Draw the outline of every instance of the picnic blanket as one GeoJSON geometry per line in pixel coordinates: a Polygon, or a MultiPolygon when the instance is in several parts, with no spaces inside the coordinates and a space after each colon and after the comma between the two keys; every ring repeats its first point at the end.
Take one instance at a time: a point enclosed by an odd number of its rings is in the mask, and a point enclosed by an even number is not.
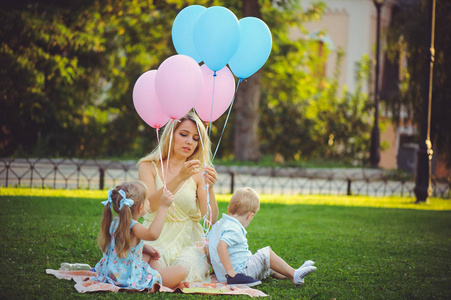
{"type": "MultiPolygon", "coordinates": [[[[146,290],[141,291],[150,293],[159,292],[175,292],[189,294],[205,294],[238,295],[247,295],[251,297],[266,297],[267,295],[259,290],[251,288],[245,285],[237,285],[231,286],[223,283],[219,283],[213,275],[211,283],[195,282],[189,283],[189,288],[177,288],[173,289],[156,284],[156,287],[151,290],[146,289],[146,290]]],[[[75,289],[80,293],[107,291],[111,291],[116,293],[121,290],[137,292],[137,290],[127,290],[114,285],[90,280],[90,276],[97,276],[96,272],[92,271],[69,271],[46,269],[46,273],[54,276],[59,279],[74,280],[75,282],[75,289]]]]}

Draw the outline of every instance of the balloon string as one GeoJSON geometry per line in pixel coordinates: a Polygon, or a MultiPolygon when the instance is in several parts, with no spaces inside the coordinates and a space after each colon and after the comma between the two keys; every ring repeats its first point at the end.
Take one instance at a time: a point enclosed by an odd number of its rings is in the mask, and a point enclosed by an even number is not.
{"type": "Polygon", "coordinates": [[[212,126],[213,110],[214,102],[215,84],[215,80],[217,75],[215,70],[214,72],[213,77],[213,82],[212,97],[212,101],[210,117],[209,132],[209,137],[211,140],[211,131],[212,126]]]}
{"type": "MultiPolygon", "coordinates": [[[[171,150],[172,149],[171,146],[173,137],[174,127],[174,119],[171,119],[172,126],[171,131],[169,145],[167,159],[167,170],[169,170],[169,162],[171,150]]],[[[164,187],[166,190],[166,184],[164,181],[164,187]]],[[[162,171],[163,169],[163,164],[162,166],[162,171]]]]}
{"type": "MultiPolygon", "coordinates": [[[[166,184],[164,169],[163,165],[164,167],[162,156],[160,141],[159,136],[159,128],[156,128],[156,132],[158,145],[159,151],[160,161],[162,168],[161,168],[163,180],[164,191],[165,190],[167,189],[166,184]]],[[[158,172],[158,167],[156,171],[158,172]]]]}
{"type": "Polygon", "coordinates": [[[235,92],[235,93],[230,106],[228,112],[220,137],[215,150],[214,154],[212,158],[212,161],[214,161],[214,157],[215,158],[221,141],[227,124],[231,111],[233,105],[236,97],[239,86],[243,79],[241,78],[240,77],[238,83],[237,81],[237,86],[235,92]]]}
{"type": "MultiPolygon", "coordinates": [[[[206,161],[205,151],[201,151],[203,152],[202,155],[203,153],[204,164],[207,165],[210,163],[206,161]]],[[[200,136],[200,130],[199,125],[197,121],[197,117],[195,120],[196,126],[199,134],[200,136]]],[[[202,138],[200,138],[201,145],[202,149],[206,149],[205,148],[204,142],[202,138]]],[[[197,115],[198,115],[195,109],[196,108],[193,108],[193,112],[197,115]]]]}
{"type": "MultiPolygon", "coordinates": [[[[204,225],[201,225],[204,232],[204,237],[207,234],[211,225],[207,225],[212,223],[211,222],[210,210],[211,212],[210,203],[209,186],[204,176],[204,189],[206,190],[207,198],[207,210],[204,216],[202,216],[202,224],[204,225]],[[208,218],[209,215],[210,218],[208,218]]],[[[211,164],[211,162],[207,161],[207,157],[205,155],[205,151],[201,151],[203,152],[203,156],[204,162],[205,167],[211,164]]],[[[202,149],[206,149],[204,148],[206,145],[207,135],[205,135],[205,141],[201,138],[200,138],[202,149]]],[[[199,133],[200,133],[200,130],[199,125],[196,117],[196,126],[199,133]]],[[[194,107],[192,111],[196,113],[195,108],[194,107]]]]}
{"type": "MultiPolygon", "coordinates": [[[[203,228],[205,236],[206,236],[209,231],[211,222],[208,221],[209,217],[211,220],[211,213],[210,200],[209,189],[209,185],[207,182],[205,176],[204,178],[204,189],[206,190],[207,198],[206,208],[206,212],[202,219],[203,219],[203,228]]],[[[205,143],[203,144],[207,144],[207,137],[205,134],[205,143]]],[[[208,161],[210,162],[206,162],[206,166],[211,164],[212,162],[208,161]]],[[[206,171],[205,169],[203,175],[205,175],[206,171]]],[[[212,121],[211,123],[210,121],[210,127],[211,125],[212,121]]]]}

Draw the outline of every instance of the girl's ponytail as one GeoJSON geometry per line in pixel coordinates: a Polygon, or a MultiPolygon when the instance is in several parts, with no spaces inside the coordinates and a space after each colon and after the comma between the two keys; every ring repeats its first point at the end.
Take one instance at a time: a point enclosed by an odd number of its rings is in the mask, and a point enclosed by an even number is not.
{"type": "Polygon", "coordinates": [[[132,219],[132,215],[131,208],[135,202],[131,199],[128,199],[125,192],[121,189],[118,193],[120,194],[119,211],[118,210],[119,218],[119,222],[118,227],[114,233],[115,239],[115,246],[116,252],[119,258],[123,258],[126,257],[131,245],[130,227],[132,219]]]}
{"type": "Polygon", "coordinates": [[[109,232],[112,220],[112,214],[111,210],[112,206],[112,202],[113,202],[111,197],[113,190],[112,188],[108,193],[108,199],[106,200],[101,203],[105,205],[103,212],[101,223],[101,227],[97,240],[98,245],[104,254],[105,253],[107,252],[107,248],[111,240],[111,236],[109,232]]]}

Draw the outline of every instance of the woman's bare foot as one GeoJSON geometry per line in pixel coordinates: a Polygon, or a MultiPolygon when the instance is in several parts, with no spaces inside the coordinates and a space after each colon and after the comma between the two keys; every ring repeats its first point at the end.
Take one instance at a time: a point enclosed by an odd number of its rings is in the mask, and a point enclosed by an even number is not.
{"type": "Polygon", "coordinates": [[[176,289],[178,288],[182,290],[185,288],[189,288],[189,282],[183,282],[179,283],[176,287],[173,288],[176,289]]]}

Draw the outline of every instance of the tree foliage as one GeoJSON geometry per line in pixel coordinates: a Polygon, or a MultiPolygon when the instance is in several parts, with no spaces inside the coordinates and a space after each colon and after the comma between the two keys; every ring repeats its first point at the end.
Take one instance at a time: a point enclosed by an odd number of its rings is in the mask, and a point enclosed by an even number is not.
{"type": "MultiPolygon", "coordinates": [[[[146,125],[135,112],[132,100],[133,86],[139,76],[146,71],[157,68],[166,58],[175,53],[170,34],[173,20],[179,11],[188,5],[197,4],[206,6],[221,5],[230,8],[239,18],[243,17],[243,1],[194,1],[104,0],[63,2],[52,0],[34,1],[27,0],[0,5],[0,33],[2,37],[0,49],[0,96],[2,107],[0,114],[0,156],[23,155],[77,157],[139,157],[156,145],[155,130],[146,125]]],[[[317,3],[307,8],[301,8],[296,0],[277,1],[261,0],[259,4],[262,18],[270,27],[273,37],[273,48],[269,59],[261,71],[261,89],[259,138],[264,154],[282,153],[288,160],[306,156],[355,157],[366,151],[364,140],[368,134],[366,98],[360,90],[338,96],[336,79],[326,79],[321,71],[327,57],[318,55],[319,42],[307,39],[292,40],[288,32],[295,27],[307,34],[301,25],[305,22],[319,19],[325,4],[317,3]]],[[[233,147],[233,113],[217,156],[229,156],[233,147]]],[[[213,124],[212,141],[217,143],[226,115],[213,124]]]]}
{"type": "MultiPolygon", "coordinates": [[[[325,8],[324,3],[318,2],[309,7],[301,7],[298,1],[278,1],[276,6],[273,1],[259,1],[261,16],[271,29],[273,40],[273,47],[270,57],[260,72],[260,81],[262,92],[259,111],[260,123],[258,133],[262,154],[267,155],[281,154],[287,160],[317,157],[339,158],[350,161],[365,161],[368,151],[369,129],[369,111],[367,95],[363,93],[361,87],[369,73],[369,63],[367,59],[363,61],[356,76],[359,88],[354,91],[345,91],[340,95],[337,81],[341,64],[337,64],[335,78],[326,78],[323,69],[329,53],[327,48],[316,40],[306,38],[308,33],[303,26],[304,22],[319,20],[325,8]],[[289,33],[294,29],[304,32],[304,38],[295,39],[289,33]]],[[[220,147],[219,152],[222,157],[233,157],[232,147],[220,147]]],[[[225,144],[233,145],[233,130],[227,130],[225,136],[225,144]]],[[[232,114],[229,123],[233,124],[236,115],[232,114]]],[[[218,127],[222,128],[224,118],[220,118],[218,127]]],[[[234,10],[240,11],[242,7],[238,5],[234,10]]],[[[242,81],[240,88],[248,82],[242,81]]],[[[228,6],[235,2],[228,1],[228,6]]]]}
{"type": "Polygon", "coordinates": [[[140,154],[150,149],[155,136],[154,131],[144,125],[135,112],[131,97],[134,82],[145,71],[158,67],[162,60],[175,53],[170,44],[170,31],[176,12],[188,3],[184,1],[155,2],[139,0],[127,1],[111,1],[107,0],[66,2],[47,0],[37,2],[29,0],[2,4],[0,11],[0,29],[2,38],[0,50],[1,69],[0,74],[2,108],[1,112],[0,155],[18,155],[98,157],[123,155],[139,149],[140,154]]]}
{"type": "MultiPolygon", "coordinates": [[[[368,154],[370,126],[369,122],[370,104],[368,97],[362,90],[363,83],[368,79],[369,69],[371,65],[368,58],[363,58],[357,67],[358,71],[356,75],[357,87],[355,91],[351,92],[344,89],[341,96],[339,92],[338,79],[341,59],[339,58],[337,63],[335,76],[331,79],[322,78],[319,82],[314,82],[308,75],[302,85],[310,85],[310,94],[298,96],[300,98],[288,99],[282,101],[275,99],[262,108],[262,123],[267,125],[262,127],[262,137],[272,137],[265,140],[266,153],[279,153],[286,159],[297,159],[315,158],[338,159],[351,163],[366,163],[368,154]]],[[[301,88],[302,92],[307,92],[301,88]]]]}
{"type": "Polygon", "coordinates": [[[338,49],[338,58],[334,78],[326,78],[324,70],[327,58],[330,53],[328,47],[319,40],[308,38],[308,33],[303,27],[303,23],[320,19],[325,7],[321,2],[308,7],[299,7],[296,1],[284,1],[276,9],[279,13],[272,12],[273,6],[263,7],[263,16],[268,16],[271,28],[277,28],[273,31],[274,43],[273,51],[262,73],[263,100],[260,110],[261,121],[260,138],[264,154],[280,154],[286,159],[293,160],[312,158],[328,158],[363,162],[367,156],[369,135],[369,111],[367,95],[362,92],[362,86],[368,75],[370,66],[367,58],[360,64],[356,76],[358,88],[354,91],[344,90],[340,95],[338,81],[343,53],[338,49]],[[294,27],[304,32],[304,38],[295,39],[289,34],[294,27]]]}
{"type": "Polygon", "coordinates": [[[89,17],[85,15],[86,9],[83,5],[77,6],[71,4],[48,1],[38,3],[30,2],[12,2],[8,5],[3,4],[0,10],[0,27],[2,39],[0,50],[0,58],[2,67],[0,71],[0,85],[2,106],[1,115],[1,155],[9,155],[22,146],[23,151],[46,152],[45,148],[52,144],[56,146],[57,151],[68,151],[69,156],[78,154],[74,147],[83,137],[85,131],[97,130],[97,126],[91,127],[89,121],[91,116],[85,110],[91,107],[91,102],[99,87],[100,70],[104,64],[102,54],[106,52],[102,40],[101,28],[93,25],[93,16],[89,17]]]}

